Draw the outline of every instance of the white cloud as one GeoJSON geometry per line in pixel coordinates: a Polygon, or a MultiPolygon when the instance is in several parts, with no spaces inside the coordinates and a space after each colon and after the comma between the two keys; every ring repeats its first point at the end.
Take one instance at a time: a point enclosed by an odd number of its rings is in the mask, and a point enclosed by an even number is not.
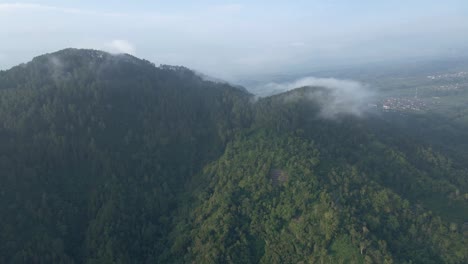
{"type": "MultiPolygon", "coordinates": [[[[343,80],[332,78],[324,78],[306,77],[291,82],[279,83],[269,83],[257,90],[260,96],[279,93],[303,87],[318,87],[321,89],[311,90],[306,94],[302,96],[306,99],[316,102],[320,105],[321,109],[320,113],[320,117],[325,118],[333,118],[342,114],[350,114],[360,116],[368,110],[368,106],[375,94],[364,84],[351,80],[343,80]]],[[[296,100],[300,98],[294,94],[287,98],[289,100],[296,100]]]]}
{"type": "Polygon", "coordinates": [[[109,52],[116,53],[125,53],[134,55],[135,53],[135,49],[133,45],[129,42],[125,40],[117,39],[116,39],[105,45],[105,46],[109,52]]]}
{"type": "Polygon", "coordinates": [[[87,15],[113,16],[119,17],[120,16],[127,16],[126,14],[120,13],[100,12],[92,10],[81,9],[75,8],[69,8],[47,5],[36,4],[30,3],[0,3],[0,12],[10,12],[15,11],[28,10],[44,12],[56,12],[72,14],[87,15]]]}
{"type": "Polygon", "coordinates": [[[39,9],[45,7],[38,4],[19,3],[0,3],[0,11],[12,11],[22,9],[39,9]]]}

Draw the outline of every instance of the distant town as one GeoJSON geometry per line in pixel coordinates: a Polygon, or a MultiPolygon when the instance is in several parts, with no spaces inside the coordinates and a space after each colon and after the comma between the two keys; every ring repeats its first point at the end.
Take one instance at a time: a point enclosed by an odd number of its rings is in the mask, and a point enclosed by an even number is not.
{"type": "Polygon", "coordinates": [[[428,105],[426,101],[416,98],[402,98],[392,97],[384,100],[381,104],[384,111],[420,111],[426,109],[428,105]]]}
{"type": "Polygon", "coordinates": [[[443,81],[441,82],[434,82],[434,85],[428,86],[414,86],[415,92],[414,96],[409,96],[401,97],[395,96],[382,99],[378,104],[373,106],[380,108],[384,111],[422,111],[428,109],[430,105],[437,103],[441,96],[449,95],[441,92],[452,92],[464,90],[468,90],[468,71],[459,71],[461,72],[431,75],[426,76],[427,79],[438,81],[443,81]],[[423,97],[419,97],[423,91],[423,97]],[[418,89],[420,93],[418,97],[418,89]],[[437,93],[430,93],[435,92],[437,93]]]}
{"type": "Polygon", "coordinates": [[[435,80],[448,79],[457,78],[461,78],[468,77],[468,72],[462,71],[460,72],[455,73],[451,73],[436,75],[431,75],[427,76],[428,79],[435,80]]]}

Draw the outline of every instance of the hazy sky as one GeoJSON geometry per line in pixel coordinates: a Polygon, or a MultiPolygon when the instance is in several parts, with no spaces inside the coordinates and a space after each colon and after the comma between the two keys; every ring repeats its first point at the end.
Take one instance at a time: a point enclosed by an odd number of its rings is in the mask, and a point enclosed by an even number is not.
{"type": "Polygon", "coordinates": [[[69,47],[101,49],[113,52],[127,52],[157,63],[184,65],[217,77],[235,80],[238,76],[307,69],[320,66],[413,57],[466,54],[468,50],[468,1],[396,0],[389,1],[361,0],[255,1],[177,1],[39,1],[13,2],[0,0],[0,69],[6,69],[19,63],[29,61],[33,56],[69,47]]]}

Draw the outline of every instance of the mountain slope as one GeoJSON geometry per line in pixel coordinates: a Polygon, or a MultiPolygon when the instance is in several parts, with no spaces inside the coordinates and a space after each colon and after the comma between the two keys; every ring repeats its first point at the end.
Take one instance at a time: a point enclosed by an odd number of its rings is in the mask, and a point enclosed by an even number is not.
{"type": "Polygon", "coordinates": [[[82,261],[94,258],[98,263],[107,255],[106,248],[121,249],[130,256],[141,256],[141,261],[160,254],[167,222],[165,218],[174,205],[174,198],[186,179],[200,168],[204,162],[217,156],[225,142],[240,124],[238,119],[248,107],[249,94],[229,86],[203,81],[189,70],[181,67],[155,67],[149,63],[126,55],[114,56],[103,52],[70,49],[36,58],[29,63],[0,74],[0,133],[3,144],[0,151],[1,171],[1,240],[6,241],[0,249],[0,262],[28,262],[40,256],[41,262],[82,261]],[[147,230],[144,235],[136,227],[147,230]]]}
{"type": "Polygon", "coordinates": [[[301,262],[352,263],[461,263],[467,257],[462,235],[454,230],[449,230],[440,217],[412,204],[362,171],[359,167],[340,160],[331,160],[321,153],[322,147],[293,135],[278,136],[274,133],[261,131],[240,138],[228,146],[224,155],[217,161],[206,167],[193,184],[194,188],[185,202],[189,204],[173,235],[175,239],[173,250],[176,256],[186,256],[179,262],[216,263],[292,263],[301,262]],[[282,170],[288,177],[278,185],[273,178],[272,170],[282,170]]]}
{"type": "Polygon", "coordinates": [[[410,115],[398,116],[387,113],[357,117],[351,114],[323,117],[321,110],[329,95],[324,87],[307,87],[255,101],[245,90],[225,84],[207,81],[185,67],[157,66],[129,55],[112,55],[101,51],[69,49],[36,57],[30,62],[0,73],[0,242],[0,263],[184,263],[188,262],[213,263],[273,263],[302,262],[462,263],[468,260],[463,225],[467,218],[468,168],[463,159],[468,153],[457,145],[467,134],[461,129],[443,130],[447,136],[457,140],[452,143],[431,130],[421,132],[417,126],[431,127],[433,120],[410,115]]]}

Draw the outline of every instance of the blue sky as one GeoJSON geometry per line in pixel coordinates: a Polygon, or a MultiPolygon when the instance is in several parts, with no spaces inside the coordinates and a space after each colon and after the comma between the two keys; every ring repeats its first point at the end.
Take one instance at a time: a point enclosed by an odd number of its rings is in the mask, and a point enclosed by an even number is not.
{"type": "Polygon", "coordinates": [[[341,1],[327,0],[317,1],[228,1],[139,1],[71,1],[0,1],[0,69],[6,69],[14,65],[30,60],[33,56],[69,47],[101,49],[112,52],[127,52],[157,63],[184,65],[217,77],[233,80],[250,75],[297,71],[366,62],[411,58],[466,55],[468,50],[468,1],[398,1],[341,1]]]}

